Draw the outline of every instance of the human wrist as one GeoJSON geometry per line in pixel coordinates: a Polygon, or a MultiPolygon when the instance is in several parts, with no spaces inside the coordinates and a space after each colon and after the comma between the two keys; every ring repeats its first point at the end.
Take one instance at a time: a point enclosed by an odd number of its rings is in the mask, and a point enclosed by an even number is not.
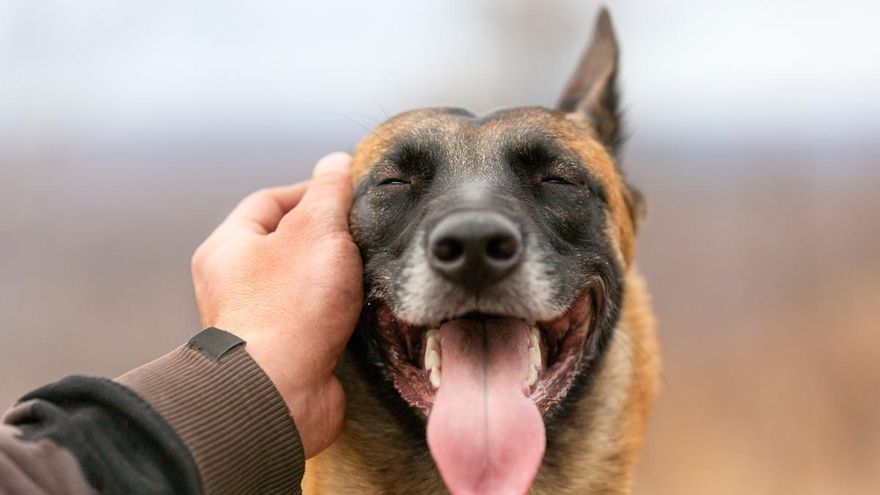
{"type": "Polygon", "coordinates": [[[248,479],[270,491],[277,485],[261,485],[275,478],[286,491],[299,484],[305,453],[296,428],[277,388],[246,350],[242,339],[217,329],[209,329],[198,334],[185,345],[155,361],[115,379],[135,392],[154,408],[180,436],[195,458],[207,492],[221,489],[235,491],[234,487],[253,488],[248,479]],[[255,449],[268,453],[280,460],[277,466],[262,465],[241,454],[255,449]]]}

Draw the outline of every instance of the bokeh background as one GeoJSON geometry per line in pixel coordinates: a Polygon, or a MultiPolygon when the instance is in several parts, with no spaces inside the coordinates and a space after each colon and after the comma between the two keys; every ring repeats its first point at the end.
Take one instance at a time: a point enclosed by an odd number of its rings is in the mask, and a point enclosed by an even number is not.
{"type": "MultiPolygon", "coordinates": [[[[333,149],[351,150],[360,137],[388,115],[419,106],[456,105],[478,111],[523,104],[552,105],[584,46],[598,5],[593,1],[297,2],[101,1],[0,0],[0,404],[7,404],[29,389],[72,372],[113,376],[168,351],[199,329],[189,278],[190,253],[241,197],[256,188],[303,179],[316,159],[333,149]]],[[[638,474],[637,494],[880,494],[880,89],[880,4],[872,1],[609,1],[623,50],[621,80],[630,135],[623,166],[648,199],[649,217],[640,237],[639,259],[654,296],[665,359],[664,391],[653,416],[638,474]]]]}

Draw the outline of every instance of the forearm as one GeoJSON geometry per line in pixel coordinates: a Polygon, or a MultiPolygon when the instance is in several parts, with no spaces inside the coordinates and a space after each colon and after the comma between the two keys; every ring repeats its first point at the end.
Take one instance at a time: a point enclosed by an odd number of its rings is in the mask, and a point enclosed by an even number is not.
{"type": "Polygon", "coordinates": [[[115,381],[97,378],[71,377],[28,394],[6,414],[0,432],[0,492],[80,493],[91,490],[107,493],[285,493],[298,492],[304,464],[303,453],[293,421],[271,381],[245,351],[242,341],[224,331],[208,330],[194,337],[188,344],[155,361],[123,375],[115,381]]]}

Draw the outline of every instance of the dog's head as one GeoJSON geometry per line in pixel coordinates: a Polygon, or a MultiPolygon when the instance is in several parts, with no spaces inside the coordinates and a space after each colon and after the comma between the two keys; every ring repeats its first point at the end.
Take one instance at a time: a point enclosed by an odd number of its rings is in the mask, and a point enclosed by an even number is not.
{"type": "Polygon", "coordinates": [[[593,40],[555,110],[537,107],[508,109],[479,117],[463,109],[441,108],[409,111],[386,121],[360,143],[355,154],[356,197],[352,215],[352,229],[363,254],[368,297],[358,334],[358,351],[368,372],[381,377],[387,393],[401,397],[417,421],[427,420],[428,443],[445,481],[454,492],[524,490],[533,479],[545,447],[544,425],[557,419],[572,391],[589,384],[616,323],[623,287],[623,275],[634,254],[633,235],[641,210],[640,195],[626,184],[614,161],[622,137],[615,83],[618,53],[609,17],[605,10],[599,16],[593,40]]]}

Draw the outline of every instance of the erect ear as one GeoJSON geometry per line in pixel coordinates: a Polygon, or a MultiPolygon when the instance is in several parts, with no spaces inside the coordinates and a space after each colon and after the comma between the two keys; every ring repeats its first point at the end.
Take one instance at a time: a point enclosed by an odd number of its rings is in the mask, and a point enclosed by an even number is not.
{"type": "Polygon", "coordinates": [[[645,218],[647,209],[645,203],[644,197],[640,190],[626,182],[623,189],[624,193],[624,199],[628,210],[631,223],[634,231],[638,231],[645,218]]]}
{"type": "Polygon", "coordinates": [[[598,15],[592,39],[575,72],[565,89],[556,108],[565,112],[580,113],[592,124],[602,142],[615,155],[622,141],[622,125],[618,107],[618,93],[616,84],[618,61],[618,47],[608,10],[604,6],[598,15]]]}

